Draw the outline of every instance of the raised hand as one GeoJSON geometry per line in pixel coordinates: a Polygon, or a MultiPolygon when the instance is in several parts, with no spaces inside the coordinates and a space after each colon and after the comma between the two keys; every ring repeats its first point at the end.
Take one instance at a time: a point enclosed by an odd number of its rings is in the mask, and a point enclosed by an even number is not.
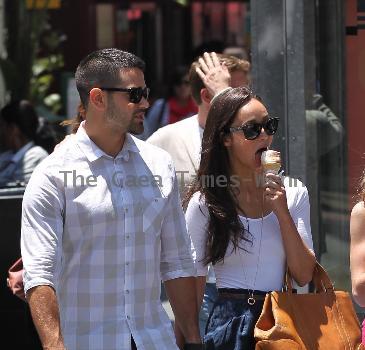
{"type": "Polygon", "coordinates": [[[224,89],[230,86],[231,79],[229,71],[224,62],[222,63],[220,62],[218,57],[215,52],[209,53],[205,52],[201,58],[199,58],[200,68],[198,66],[196,69],[197,74],[199,75],[212,97],[224,89]]]}

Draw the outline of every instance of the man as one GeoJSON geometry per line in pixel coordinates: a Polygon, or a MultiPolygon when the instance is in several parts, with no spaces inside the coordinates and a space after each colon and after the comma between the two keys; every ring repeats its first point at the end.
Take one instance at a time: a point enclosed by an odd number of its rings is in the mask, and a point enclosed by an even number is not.
{"type": "MultiPolygon", "coordinates": [[[[211,80],[205,85],[202,79],[196,70],[204,64],[206,59],[211,59],[207,52],[204,56],[192,63],[189,74],[189,79],[191,87],[192,95],[198,106],[198,114],[173,124],[168,125],[158,130],[146,141],[165,150],[171,155],[174,163],[181,193],[184,194],[187,185],[189,185],[194,178],[199,167],[200,160],[201,142],[204,129],[212,98],[215,92],[220,90],[212,86],[211,80]]],[[[218,57],[220,63],[224,63],[230,74],[230,87],[236,87],[248,84],[250,63],[237,57],[220,54],[211,57],[218,57]]],[[[222,86],[226,86],[224,75],[217,75],[217,81],[222,80],[222,86]]],[[[218,69],[217,64],[213,68],[218,69]]]]}
{"type": "MultiPolygon", "coordinates": [[[[211,53],[211,54],[206,53],[192,64],[190,70],[189,77],[192,93],[192,95],[198,106],[198,114],[173,124],[168,125],[156,131],[147,141],[148,142],[165,150],[171,155],[174,163],[179,183],[180,192],[184,195],[187,187],[193,180],[199,167],[202,137],[208,114],[212,98],[218,93],[223,91],[227,86],[236,87],[249,84],[249,75],[250,63],[246,61],[233,56],[211,53]],[[227,68],[229,73],[227,78],[227,68]]],[[[215,278],[211,268],[207,280],[205,293],[202,306],[199,317],[201,335],[204,334],[205,326],[212,306],[217,294],[215,284],[215,278]]],[[[182,344],[183,340],[179,331],[177,328],[177,335],[178,343],[182,344]]]]}
{"type": "Polygon", "coordinates": [[[160,302],[160,278],[164,280],[166,289],[178,323],[187,341],[186,349],[201,349],[197,317],[194,269],[174,172],[170,156],[166,152],[133,137],[127,131],[137,134],[143,132],[143,118],[149,105],[147,101],[149,89],[145,86],[143,61],[132,54],[115,49],[104,49],[92,53],[82,60],[76,71],[76,83],[85,112],[85,118],[75,136],[64,141],[34,172],[24,195],[21,244],[24,267],[24,284],[32,315],[44,349],[90,350],[111,349],[168,350],[177,348],[171,324],[160,302]]]}

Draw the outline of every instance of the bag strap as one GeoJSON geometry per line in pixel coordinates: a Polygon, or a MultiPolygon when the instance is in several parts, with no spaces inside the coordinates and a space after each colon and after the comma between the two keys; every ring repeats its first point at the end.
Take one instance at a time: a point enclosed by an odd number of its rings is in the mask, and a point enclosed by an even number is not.
{"type": "MultiPolygon", "coordinates": [[[[316,264],[313,272],[312,281],[314,285],[316,294],[317,293],[322,292],[326,292],[329,290],[334,290],[334,287],[332,282],[324,268],[316,261],[316,264]]],[[[292,277],[289,270],[288,265],[286,265],[286,270],[284,284],[284,288],[288,293],[292,293],[292,277]]]]}

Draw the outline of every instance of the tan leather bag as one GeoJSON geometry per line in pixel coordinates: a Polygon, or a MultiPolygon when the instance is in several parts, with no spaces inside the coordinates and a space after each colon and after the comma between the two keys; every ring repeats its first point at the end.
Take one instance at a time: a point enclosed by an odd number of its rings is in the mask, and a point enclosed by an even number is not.
{"type": "Polygon", "coordinates": [[[255,327],[254,334],[256,341],[256,350],[356,350],[365,349],[361,343],[361,329],[352,302],[348,293],[343,291],[335,291],[332,283],[328,275],[321,265],[317,263],[314,271],[313,280],[315,288],[315,293],[299,294],[294,294],[292,290],[291,277],[287,271],[286,276],[286,292],[270,292],[265,299],[262,312],[255,327]]]}

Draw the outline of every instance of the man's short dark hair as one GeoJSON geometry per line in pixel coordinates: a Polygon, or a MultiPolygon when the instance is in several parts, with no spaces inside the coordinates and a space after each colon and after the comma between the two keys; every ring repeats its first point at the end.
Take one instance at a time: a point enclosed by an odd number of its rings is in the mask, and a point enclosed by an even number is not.
{"type": "Polygon", "coordinates": [[[75,74],[76,86],[80,96],[81,101],[84,107],[87,108],[88,104],[89,93],[92,88],[104,86],[109,87],[114,87],[121,83],[120,78],[120,69],[137,68],[143,71],[145,70],[145,62],[134,54],[114,48],[108,48],[95,51],[91,53],[82,60],[78,66],[75,74]]]}

